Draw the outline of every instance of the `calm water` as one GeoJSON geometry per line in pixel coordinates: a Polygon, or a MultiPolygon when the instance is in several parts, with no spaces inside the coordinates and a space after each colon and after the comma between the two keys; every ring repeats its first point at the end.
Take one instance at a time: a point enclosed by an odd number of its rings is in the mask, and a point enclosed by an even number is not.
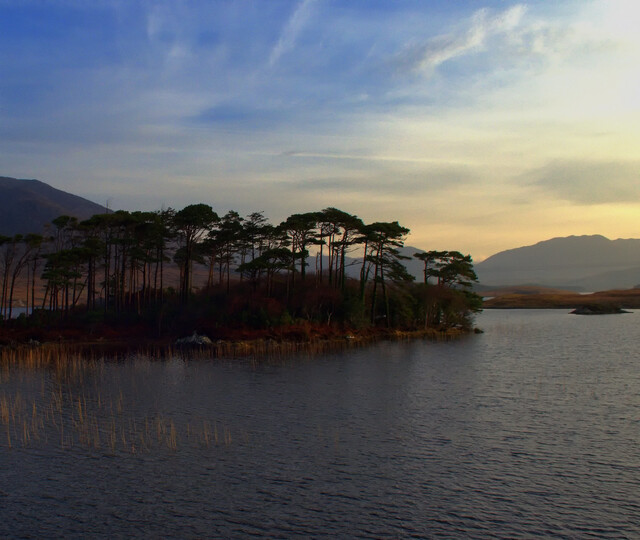
{"type": "Polygon", "coordinates": [[[495,537],[638,538],[640,532],[640,314],[597,317],[571,316],[562,311],[486,311],[477,320],[486,333],[451,343],[384,343],[362,350],[269,363],[182,360],[99,362],[70,373],[17,369],[1,371],[0,397],[14,416],[0,425],[0,537],[8,537],[321,537],[495,537]]]}

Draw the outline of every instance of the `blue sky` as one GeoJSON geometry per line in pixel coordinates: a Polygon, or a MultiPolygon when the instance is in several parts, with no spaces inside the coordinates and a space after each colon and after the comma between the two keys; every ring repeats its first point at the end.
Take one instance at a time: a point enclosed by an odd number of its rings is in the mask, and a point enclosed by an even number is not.
{"type": "Polygon", "coordinates": [[[206,201],[220,213],[232,208],[244,214],[261,209],[275,222],[292,213],[336,206],[370,221],[397,220],[412,230],[409,243],[427,249],[459,249],[479,260],[499,250],[568,234],[602,234],[612,237],[640,237],[640,37],[640,5],[630,0],[537,1],[522,3],[504,1],[238,0],[234,1],[0,0],[0,175],[38,179],[114,208],[151,210],[206,201]]]}

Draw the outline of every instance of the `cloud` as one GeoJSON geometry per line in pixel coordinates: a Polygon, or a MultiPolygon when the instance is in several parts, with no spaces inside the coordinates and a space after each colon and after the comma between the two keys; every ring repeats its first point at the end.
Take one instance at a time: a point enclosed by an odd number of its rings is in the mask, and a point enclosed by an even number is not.
{"type": "Polygon", "coordinates": [[[255,130],[272,129],[287,121],[290,115],[289,111],[276,108],[262,108],[258,106],[229,103],[224,103],[207,109],[198,113],[190,118],[196,124],[214,127],[219,126],[232,127],[230,126],[241,127],[255,131],[255,130]]]}
{"type": "Polygon", "coordinates": [[[372,155],[339,153],[335,152],[316,152],[291,150],[282,153],[283,156],[291,157],[310,158],[317,158],[331,160],[351,160],[377,162],[375,161],[390,162],[421,163],[431,164],[436,163],[444,160],[433,158],[427,158],[404,156],[399,156],[379,154],[372,155]]]}
{"type": "Polygon", "coordinates": [[[459,233],[480,242],[475,226],[490,234],[482,212],[495,212],[493,238],[534,234],[535,229],[585,221],[627,223],[632,231],[638,207],[604,202],[640,201],[637,148],[639,143],[638,14],[634,1],[607,0],[544,2],[489,0],[477,11],[478,2],[424,2],[420,0],[321,3],[317,0],[286,0],[278,2],[195,2],[98,0],[94,2],[25,0],[5,2],[0,10],[0,161],[11,176],[42,178],[62,188],[94,193],[153,209],[160,199],[177,206],[198,197],[230,207],[274,213],[337,204],[403,221],[414,215],[412,229],[433,231],[434,222],[450,238],[459,233]],[[574,211],[577,205],[592,205],[584,211],[574,211]]]}
{"type": "Polygon", "coordinates": [[[444,34],[436,36],[423,43],[411,46],[400,53],[396,60],[401,69],[405,71],[418,71],[430,73],[444,63],[455,58],[484,49],[489,39],[494,36],[503,34],[508,36],[519,28],[526,9],[523,5],[516,5],[492,16],[487,9],[481,9],[475,13],[468,28],[459,33],[444,34]]]}
{"type": "MultiPolygon", "coordinates": [[[[487,90],[511,84],[516,81],[531,81],[531,77],[539,78],[547,75],[551,69],[594,70],[594,61],[607,60],[620,55],[624,47],[632,51],[635,41],[611,31],[611,27],[599,26],[598,20],[585,13],[568,18],[556,13],[546,11],[544,7],[517,4],[501,11],[480,9],[462,23],[450,27],[450,31],[434,35],[418,41],[414,40],[391,58],[397,75],[422,75],[420,85],[424,85],[424,78],[433,79],[436,72],[451,94],[451,83],[462,77],[468,81],[462,88],[470,88],[470,96],[476,95],[482,90],[480,84],[484,82],[487,90]]],[[[412,89],[414,93],[423,86],[412,89]]]]}
{"type": "Polygon", "coordinates": [[[396,199],[412,198],[417,195],[445,191],[472,183],[475,179],[475,175],[467,167],[442,164],[422,167],[418,170],[405,170],[398,168],[380,171],[375,171],[358,169],[350,171],[344,170],[345,176],[325,176],[290,182],[286,182],[287,186],[301,191],[322,193],[329,192],[362,196],[366,194],[383,194],[396,199]]]}
{"type": "Polygon", "coordinates": [[[537,187],[557,198],[581,205],[593,205],[611,203],[637,203],[640,199],[640,162],[622,161],[601,162],[587,161],[558,160],[549,163],[545,166],[526,173],[523,177],[527,184],[537,187]]]}
{"type": "Polygon", "coordinates": [[[282,56],[284,54],[293,48],[299,35],[306,24],[311,14],[312,8],[316,0],[302,0],[298,5],[292,15],[287,22],[276,44],[272,50],[269,59],[269,66],[274,66],[282,56]]]}

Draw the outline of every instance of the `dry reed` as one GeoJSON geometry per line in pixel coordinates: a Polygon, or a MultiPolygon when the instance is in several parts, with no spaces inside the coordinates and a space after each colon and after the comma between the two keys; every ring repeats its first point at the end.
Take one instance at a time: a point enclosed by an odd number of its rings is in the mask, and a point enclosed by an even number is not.
{"type": "MultiPolygon", "coordinates": [[[[217,423],[212,437],[211,421],[204,419],[188,424],[185,431],[174,418],[158,414],[139,416],[135,414],[135,401],[128,402],[122,390],[112,395],[105,395],[104,389],[91,388],[91,381],[97,380],[102,372],[105,360],[99,357],[65,353],[63,348],[42,348],[36,350],[3,349],[0,353],[0,375],[3,386],[0,392],[0,425],[3,435],[0,439],[0,448],[30,447],[53,444],[66,449],[78,446],[113,454],[146,452],[159,449],[165,449],[173,452],[192,443],[199,447],[211,447],[213,438],[218,445],[217,423]],[[27,377],[32,384],[22,384],[27,377]]],[[[227,446],[232,443],[231,429],[224,425],[221,442],[227,446]]]]}
{"type": "MultiPolygon", "coordinates": [[[[230,427],[215,420],[201,419],[181,427],[173,418],[160,415],[135,416],[135,403],[128,403],[121,389],[116,395],[105,395],[97,385],[104,372],[105,359],[114,358],[114,348],[90,348],[67,344],[46,344],[39,347],[0,347],[0,382],[5,383],[0,394],[0,427],[5,434],[0,439],[0,446],[11,447],[56,444],[63,448],[83,447],[114,454],[119,452],[134,453],[165,449],[173,452],[190,445],[205,448],[233,445],[234,441],[230,427]],[[41,375],[40,385],[26,385],[32,395],[23,397],[21,379],[35,374],[41,375]],[[94,387],[87,388],[87,381],[94,381],[94,387]]],[[[305,342],[265,340],[245,341],[220,341],[211,346],[192,349],[152,346],[144,350],[137,348],[135,356],[157,359],[175,357],[183,359],[249,358],[251,362],[266,361],[280,361],[294,356],[322,354],[357,347],[378,340],[380,336],[361,338],[349,336],[349,339],[318,340],[305,342]]],[[[401,340],[423,337],[430,339],[453,339],[458,336],[434,332],[424,333],[395,332],[384,337],[401,340]]],[[[249,433],[240,433],[239,440],[249,444],[249,433]]],[[[131,356],[131,351],[121,349],[119,353],[131,356]]],[[[334,444],[339,444],[339,434],[334,434],[334,444]]]]}

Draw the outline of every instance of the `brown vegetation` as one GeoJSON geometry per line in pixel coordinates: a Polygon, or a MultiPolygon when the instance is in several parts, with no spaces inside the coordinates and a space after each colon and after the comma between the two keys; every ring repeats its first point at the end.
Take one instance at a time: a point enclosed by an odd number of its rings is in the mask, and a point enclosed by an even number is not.
{"type": "Polygon", "coordinates": [[[482,290],[483,297],[491,297],[507,295],[520,295],[543,294],[570,294],[575,292],[570,290],[531,285],[515,285],[511,286],[506,286],[493,289],[482,290]]]}
{"type": "Polygon", "coordinates": [[[588,294],[582,294],[567,292],[532,294],[504,294],[485,300],[483,304],[483,308],[552,308],[573,309],[579,306],[589,305],[600,306],[615,306],[628,309],[640,309],[640,289],[629,289],[627,290],[618,290],[604,291],[588,294]]]}

